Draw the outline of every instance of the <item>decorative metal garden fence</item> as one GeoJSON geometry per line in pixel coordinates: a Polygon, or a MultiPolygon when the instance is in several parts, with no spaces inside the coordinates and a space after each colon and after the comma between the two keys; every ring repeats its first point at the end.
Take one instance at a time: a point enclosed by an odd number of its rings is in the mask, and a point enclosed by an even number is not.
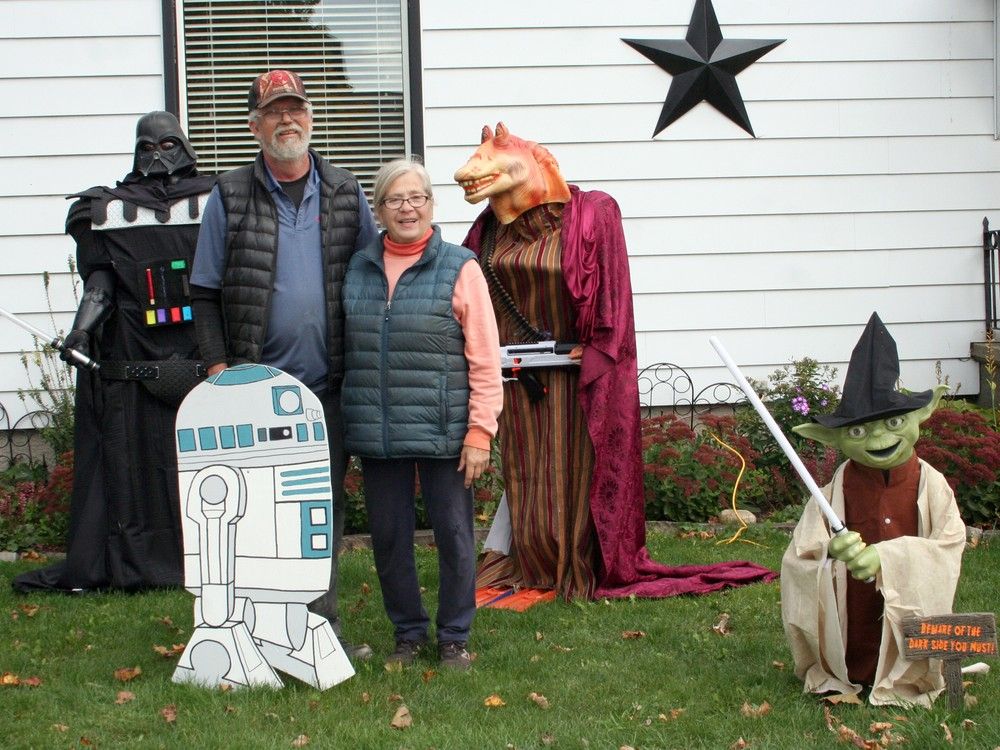
{"type": "Polygon", "coordinates": [[[16,463],[31,463],[47,460],[46,452],[35,437],[39,431],[52,423],[52,414],[43,410],[36,410],[25,414],[12,423],[7,409],[0,403],[0,472],[8,469],[16,463]]]}
{"type": "Polygon", "coordinates": [[[729,408],[747,401],[743,392],[736,384],[722,381],[712,383],[697,390],[689,372],[678,364],[662,362],[649,365],[638,372],[638,378],[640,403],[643,417],[653,416],[659,409],[672,409],[677,417],[688,421],[691,428],[695,427],[698,417],[715,412],[722,408],[729,408]]]}

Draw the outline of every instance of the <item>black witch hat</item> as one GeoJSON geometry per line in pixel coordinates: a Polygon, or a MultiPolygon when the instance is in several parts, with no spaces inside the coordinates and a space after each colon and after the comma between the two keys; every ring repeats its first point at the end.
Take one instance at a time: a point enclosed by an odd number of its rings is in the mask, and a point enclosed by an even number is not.
{"type": "Polygon", "coordinates": [[[876,312],[874,312],[852,353],[846,376],[842,400],[833,414],[813,416],[813,420],[824,426],[833,428],[864,423],[881,418],[886,418],[916,410],[930,403],[933,397],[933,389],[914,394],[903,393],[895,389],[899,374],[899,362],[896,344],[876,312]]]}

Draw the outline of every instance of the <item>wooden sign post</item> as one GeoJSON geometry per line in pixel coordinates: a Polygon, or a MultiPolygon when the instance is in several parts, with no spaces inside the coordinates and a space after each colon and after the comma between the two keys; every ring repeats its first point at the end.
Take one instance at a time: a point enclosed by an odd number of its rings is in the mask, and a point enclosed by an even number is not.
{"type": "Polygon", "coordinates": [[[904,656],[908,659],[929,657],[943,660],[944,674],[950,709],[957,710],[964,705],[961,672],[961,660],[975,657],[995,657],[997,652],[996,627],[994,613],[969,613],[965,614],[952,614],[922,618],[911,617],[904,620],[902,624],[904,639],[904,656]]]}

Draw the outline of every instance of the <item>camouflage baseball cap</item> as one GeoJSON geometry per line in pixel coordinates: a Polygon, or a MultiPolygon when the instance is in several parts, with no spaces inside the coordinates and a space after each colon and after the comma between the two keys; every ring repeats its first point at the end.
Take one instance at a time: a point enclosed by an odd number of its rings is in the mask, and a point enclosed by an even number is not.
{"type": "Polygon", "coordinates": [[[284,97],[294,97],[308,103],[309,99],[306,95],[303,83],[299,76],[292,71],[279,69],[266,72],[256,78],[250,88],[248,96],[248,107],[249,111],[260,109],[277,99],[284,97]]]}

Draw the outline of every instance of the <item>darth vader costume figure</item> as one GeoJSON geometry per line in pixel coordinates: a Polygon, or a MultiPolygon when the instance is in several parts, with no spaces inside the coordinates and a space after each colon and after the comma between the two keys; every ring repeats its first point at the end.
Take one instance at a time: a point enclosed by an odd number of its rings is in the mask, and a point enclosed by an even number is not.
{"type": "Polygon", "coordinates": [[[84,282],[84,293],[66,344],[101,362],[99,372],[77,371],[73,491],[66,561],[18,576],[12,584],[19,592],[46,589],[77,591],[112,589],[134,590],[183,584],[183,576],[176,461],[173,433],[176,410],[185,393],[204,375],[196,345],[188,279],[204,205],[215,179],[197,174],[197,157],[174,115],[159,110],[142,116],[137,123],[133,170],[114,187],[95,187],[74,195],[65,227],[76,243],[78,269],[84,282]]]}

